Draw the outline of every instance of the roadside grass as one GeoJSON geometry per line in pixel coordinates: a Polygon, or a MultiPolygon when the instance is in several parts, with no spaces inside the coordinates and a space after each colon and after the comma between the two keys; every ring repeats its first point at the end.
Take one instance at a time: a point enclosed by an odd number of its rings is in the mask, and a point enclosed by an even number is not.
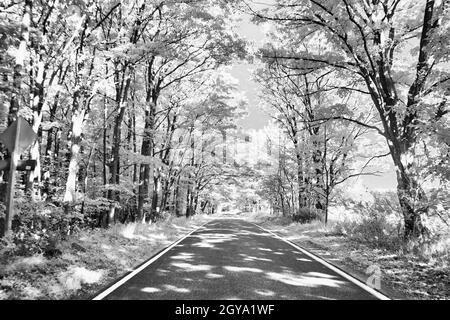
{"type": "Polygon", "coordinates": [[[240,216],[280,235],[287,239],[304,247],[329,260],[340,267],[353,271],[360,276],[367,278],[370,275],[366,272],[370,266],[378,265],[382,272],[382,282],[385,288],[396,298],[419,299],[450,299],[450,229],[444,227],[438,219],[428,219],[427,224],[433,231],[434,236],[426,242],[409,247],[402,244],[401,235],[401,220],[398,214],[394,211],[377,214],[377,210],[363,212],[360,210],[358,215],[354,210],[340,206],[330,207],[330,218],[327,225],[318,220],[305,224],[293,222],[291,217],[270,214],[265,212],[242,213],[240,216]]]}
{"type": "Polygon", "coordinates": [[[88,299],[106,285],[128,271],[132,270],[138,265],[177,239],[210,220],[211,216],[197,215],[191,218],[168,218],[167,220],[152,224],[131,223],[126,225],[116,224],[107,229],[83,230],[56,245],[61,254],[51,258],[38,254],[28,256],[0,255],[0,299],[88,299]]]}

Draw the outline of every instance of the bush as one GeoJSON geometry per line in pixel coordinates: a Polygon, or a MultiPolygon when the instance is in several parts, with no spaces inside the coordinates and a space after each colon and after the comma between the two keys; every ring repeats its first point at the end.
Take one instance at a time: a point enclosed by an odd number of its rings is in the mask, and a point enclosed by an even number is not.
{"type": "Polygon", "coordinates": [[[375,215],[377,216],[364,217],[360,223],[356,225],[353,231],[353,237],[362,242],[368,243],[376,247],[387,248],[385,249],[395,250],[399,249],[401,245],[401,229],[400,225],[395,226],[387,222],[386,217],[379,215],[375,215]]]}
{"type": "Polygon", "coordinates": [[[78,204],[69,211],[75,212],[79,212],[79,213],[83,212],[84,224],[88,227],[93,228],[101,226],[101,220],[104,215],[108,213],[112,204],[115,204],[117,209],[119,207],[115,202],[106,198],[100,197],[99,198],[93,199],[86,198],[84,201],[84,207],[80,204],[78,204]]]}
{"type": "Polygon", "coordinates": [[[317,210],[313,209],[306,208],[304,207],[305,208],[301,208],[292,216],[292,220],[301,224],[310,223],[313,221],[317,220],[321,220],[321,216],[319,212],[317,210]]]}
{"type": "Polygon", "coordinates": [[[395,194],[389,193],[372,193],[372,201],[368,202],[358,201],[354,201],[351,199],[345,199],[343,202],[348,211],[353,212],[344,219],[335,223],[332,233],[345,235],[352,238],[357,241],[365,243],[378,248],[384,248],[392,250],[396,250],[400,248],[402,244],[402,221],[399,206],[395,194]]]}
{"type": "MultiPolygon", "coordinates": [[[[16,213],[13,218],[12,225],[12,234],[10,238],[2,241],[0,251],[6,254],[12,254],[26,256],[41,253],[48,256],[52,256],[60,253],[57,247],[60,240],[64,239],[69,235],[80,230],[83,224],[83,217],[78,213],[65,213],[63,208],[41,202],[21,201],[16,201],[16,213]]],[[[4,221],[4,207],[2,213],[2,221],[4,221]]]]}
{"type": "Polygon", "coordinates": [[[349,198],[342,198],[340,201],[340,220],[334,222],[330,234],[335,235],[344,235],[362,243],[378,248],[382,248],[393,251],[405,253],[411,253],[420,258],[426,260],[432,259],[443,260],[448,260],[450,252],[450,229],[442,220],[440,216],[422,216],[423,221],[427,229],[426,236],[419,238],[414,241],[404,242],[403,233],[403,217],[401,213],[396,193],[392,192],[371,192],[371,201],[356,201],[349,198]]]}

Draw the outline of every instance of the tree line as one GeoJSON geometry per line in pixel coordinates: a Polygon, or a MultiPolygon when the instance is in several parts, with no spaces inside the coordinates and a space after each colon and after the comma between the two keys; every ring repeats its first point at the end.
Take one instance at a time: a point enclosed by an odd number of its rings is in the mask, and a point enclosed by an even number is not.
{"type": "Polygon", "coordinates": [[[403,218],[405,240],[418,239],[426,234],[425,218],[429,215],[447,215],[448,206],[449,166],[450,149],[449,130],[449,106],[448,102],[450,75],[448,65],[450,20],[450,6],[448,1],[427,0],[414,2],[398,0],[356,1],[350,0],[322,1],[318,0],[279,0],[265,8],[246,3],[243,9],[254,17],[254,21],[273,25],[270,40],[258,53],[263,64],[257,76],[264,89],[266,103],[276,112],[276,118],[292,142],[290,171],[275,176],[279,181],[270,187],[280,189],[276,201],[292,208],[314,208],[325,214],[330,192],[339,183],[359,173],[353,171],[351,164],[360,139],[369,133],[378,135],[386,142],[387,152],[377,154],[375,150],[367,150],[368,161],[389,155],[395,168],[398,198],[403,218]],[[298,184],[290,202],[285,199],[284,183],[280,180],[291,180],[298,184]]]}
{"type": "MultiPolygon", "coordinates": [[[[1,59],[0,122],[2,132],[20,117],[26,120],[37,134],[37,139],[20,157],[35,160],[36,166],[31,170],[18,173],[16,196],[62,208],[65,215],[76,213],[89,217],[90,225],[105,227],[116,221],[155,221],[168,213],[180,216],[190,216],[200,211],[212,213],[217,209],[217,200],[210,194],[221,174],[224,164],[211,150],[211,140],[236,126],[236,115],[241,113],[245,101],[232,97],[237,87],[221,70],[232,61],[245,57],[246,43],[230,28],[232,9],[225,1],[102,1],[92,0],[38,2],[25,0],[21,1],[3,1],[0,8],[1,59]]],[[[1,159],[9,159],[11,153],[2,144],[1,159]]],[[[3,173],[2,189],[6,189],[7,168],[3,173]]]]}

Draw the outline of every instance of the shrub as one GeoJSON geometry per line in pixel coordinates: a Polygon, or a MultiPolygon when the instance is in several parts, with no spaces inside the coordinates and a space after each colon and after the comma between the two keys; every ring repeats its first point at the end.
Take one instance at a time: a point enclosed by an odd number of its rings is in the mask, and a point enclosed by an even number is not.
{"type": "Polygon", "coordinates": [[[292,216],[292,220],[301,224],[310,223],[315,220],[321,220],[321,216],[320,214],[317,210],[304,207],[305,208],[301,208],[292,216]]]}
{"type": "Polygon", "coordinates": [[[395,250],[399,249],[402,244],[401,237],[402,221],[398,201],[394,193],[373,193],[372,194],[372,201],[355,201],[349,198],[342,200],[350,214],[343,220],[336,222],[331,233],[345,235],[359,241],[370,245],[374,247],[395,250]]]}
{"type": "Polygon", "coordinates": [[[385,249],[395,250],[399,249],[401,244],[401,229],[400,225],[393,225],[387,221],[385,216],[381,215],[372,215],[374,216],[364,217],[361,222],[357,224],[353,231],[353,237],[362,242],[368,243],[376,247],[387,248],[385,249]]]}
{"type": "MultiPolygon", "coordinates": [[[[60,240],[64,239],[69,235],[80,230],[83,224],[83,217],[77,212],[65,213],[63,208],[41,202],[35,202],[20,200],[16,202],[15,214],[12,223],[12,234],[10,239],[2,241],[0,250],[5,254],[13,254],[26,256],[38,253],[42,253],[48,256],[52,256],[60,253],[57,247],[60,240]]],[[[4,209],[2,215],[4,218],[4,209]]]]}
{"type": "Polygon", "coordinates": [[[110,210],[110,207],[114,202],[108,199],[101,197],[97,197],[99,198],[93,199],[86,198],[84,201],[84,205],[78,204],[69,211],[78,212],[83,215],[84,223],[87,227],[94,228],[100,226],[102,217],[110,210]]]}

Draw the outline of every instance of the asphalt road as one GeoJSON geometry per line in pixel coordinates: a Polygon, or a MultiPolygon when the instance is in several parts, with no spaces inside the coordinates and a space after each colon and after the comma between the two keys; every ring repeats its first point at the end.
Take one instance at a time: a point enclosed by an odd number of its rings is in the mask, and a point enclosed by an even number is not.
{"type": "Polygon", "coordinates": [[[208,223],[175,246],[150,265],[105,297],[105,299],[144,299],[148,300],[163,299],[205,300],[214,299],[276,299],[376,299],[376,297],[322,264],[312,259],[287,243],[264,231],[251,223],[236,219],[218,219],[208,223]]]}

